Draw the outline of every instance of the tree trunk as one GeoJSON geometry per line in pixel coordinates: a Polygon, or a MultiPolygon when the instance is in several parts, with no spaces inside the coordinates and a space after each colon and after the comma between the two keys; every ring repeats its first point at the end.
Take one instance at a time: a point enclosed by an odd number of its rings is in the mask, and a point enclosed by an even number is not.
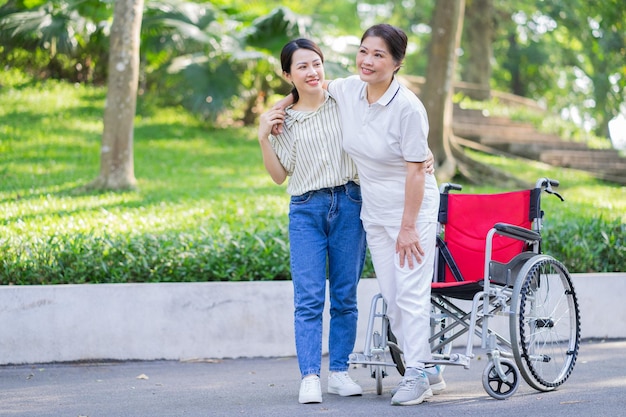
{"type": "Polygon", "coordinates": [[[465,63],[462,76],[463,81],[476,84],[479,88],[475,90],[471,89],[466,93],[469,97],[475,100],[486,100],[490,98],[490,81],[492,72],[491,63],[493,58],[492,47],[494,28],[494,13],[493,0],[466,0],[465,19],[463,33],[463,44],[465,63]]]}
{"type": "Polygon", "coordinates": [[[91,184],[90,188],[114,190],[131,189],[137,185],[134,173],[133,142],[134,119],[136,108],[139,68],[139,57],[140,35],[143,7],[143,0],[115,0],[114,15],[110,38],[110,51],[108,67],[108,88],[104,116],[104,125],[101,149],[101,164],[99,177],[91,184]]]}
{"type": "Polygon", "coordinates": [[[431,21],[432,33],[429,48],[429,55],[426,76],[426,81],[422,93],[422,99],[427,110],[430,128],[429,137],[429,145],[434,155],[438,180],[443,182],[448,181],[453,177],[456,171],[456,163],[451,151],[449,141],[453,140],[452,121],[452,107],[453,83],[457,59],[456,50],[459,44],[463,23],[465,0],[448,0],[444,1],[437,1],[431,21]]]}
{"type": "MultiPolygon", "coordinates": [[[[522,80],[521,73],[518,66],[516,64],[507,66],[511,75],[510,86],[510,91],[511,93],[519,96],[526,97],[526,90],[522,80]]],[[[519,63],[519,47],[517,43],[517,35],[513,33],[508,34],[509,46],[507,53],[507,60],[512,63],[519,63]]]]}

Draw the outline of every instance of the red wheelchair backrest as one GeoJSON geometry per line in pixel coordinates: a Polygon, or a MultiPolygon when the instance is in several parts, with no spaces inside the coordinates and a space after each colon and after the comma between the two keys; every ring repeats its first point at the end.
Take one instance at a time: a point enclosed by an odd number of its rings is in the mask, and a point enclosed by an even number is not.
{"type": "MultiPolygon", "coordinates": [[[[444,226],[444,240],[461,273],[464,281],[476,281],[484,279],[485,251],[486,238],[490,229],[497,223],[502,222],[526,228],[531,228],[530,211],[530,190],[526,190],[495,194],[458,194],[450,193],[447,197],[447,209],[443,206],[441,210],[447,210],[447,220],[444,226]]],[[[505,263],[524,250],[524,242],[495,234],[493,241],[491,260],[505,263]]],[[[457,282],[446,265],[445,282],[457,282]]]]}

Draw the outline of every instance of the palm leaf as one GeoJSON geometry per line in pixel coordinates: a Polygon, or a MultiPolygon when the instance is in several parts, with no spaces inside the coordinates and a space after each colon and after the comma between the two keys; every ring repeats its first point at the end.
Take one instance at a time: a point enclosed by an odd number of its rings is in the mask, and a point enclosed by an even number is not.
{"type": "Polygon", "coordinates": [[[275,9],[267,15],[259,18],[252,22],[252,25],[242,34],[246,44],[253,47],[264,49],[274,52],[280,51],[285,44],[292,39],[305,36],[310,25],[310,19],[295,14],[285,7],[280,7],[275,9]]]}

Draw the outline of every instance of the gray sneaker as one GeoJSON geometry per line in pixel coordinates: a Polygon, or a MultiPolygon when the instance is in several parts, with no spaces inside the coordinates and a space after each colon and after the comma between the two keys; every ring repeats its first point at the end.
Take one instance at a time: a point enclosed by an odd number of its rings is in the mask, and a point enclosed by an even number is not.
{"type": "Polygon", "coordinates": [[[424,368],[424,371],[427,375],[430,387],[432,391],[435,395],[439,394],[446,389],[446,383],[443,378],[441,370],[439,366],[432,366],[424,368]]]}
{"type": "MultiPolygon", "coordinates": [[[[441,393],[445,390],[447,386],[445,380],[443,379],[442,372],[439,366],[427,366],[424,370],[429,382],[430,387],[434,395],[437,395],[441,393]]],[[[400,384],[391,390],[391,395],[393,396],[399,390],[400,384]]]]}
{"type": "Polygon", "coordinates": [[[393,396],[391,402],[392,405],[416,405],[421,403],[426,399],[432,397],[433,393],[429,385],[428,378],[426,374],[423,370],[415,368],[407,368],[403,379],[400,383],[396,392],[393,396]]]}

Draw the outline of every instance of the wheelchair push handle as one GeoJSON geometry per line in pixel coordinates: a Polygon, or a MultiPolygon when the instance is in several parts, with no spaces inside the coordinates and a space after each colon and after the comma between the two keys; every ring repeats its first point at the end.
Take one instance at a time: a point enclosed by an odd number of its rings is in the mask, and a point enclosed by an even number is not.
{"type": "Polygon", "coordinates": [[[555,180],[545,177],[537,180],[536,184],[536,188],[545,188],[558,187],[559,185],[560,184],[558,180],[555,180]]]}
{"type": "Polygon", "coordinates": [[[551,179],[547,178],[540,178],[536,183],[536,188],[546,192],[546,193],[556,195],[562,202],[565,199],[557,192],[553,190],[553,187],[556,188],[559,186],[559,181],[551,179]]]}
{"type": "Polygon", "coordinates": [[[439,190],[441,194],[447,194],[450,190],[454,190],[458,191],[462,190],[462,186],[458,184],[452,183],[442,183],[439,190]]]}

